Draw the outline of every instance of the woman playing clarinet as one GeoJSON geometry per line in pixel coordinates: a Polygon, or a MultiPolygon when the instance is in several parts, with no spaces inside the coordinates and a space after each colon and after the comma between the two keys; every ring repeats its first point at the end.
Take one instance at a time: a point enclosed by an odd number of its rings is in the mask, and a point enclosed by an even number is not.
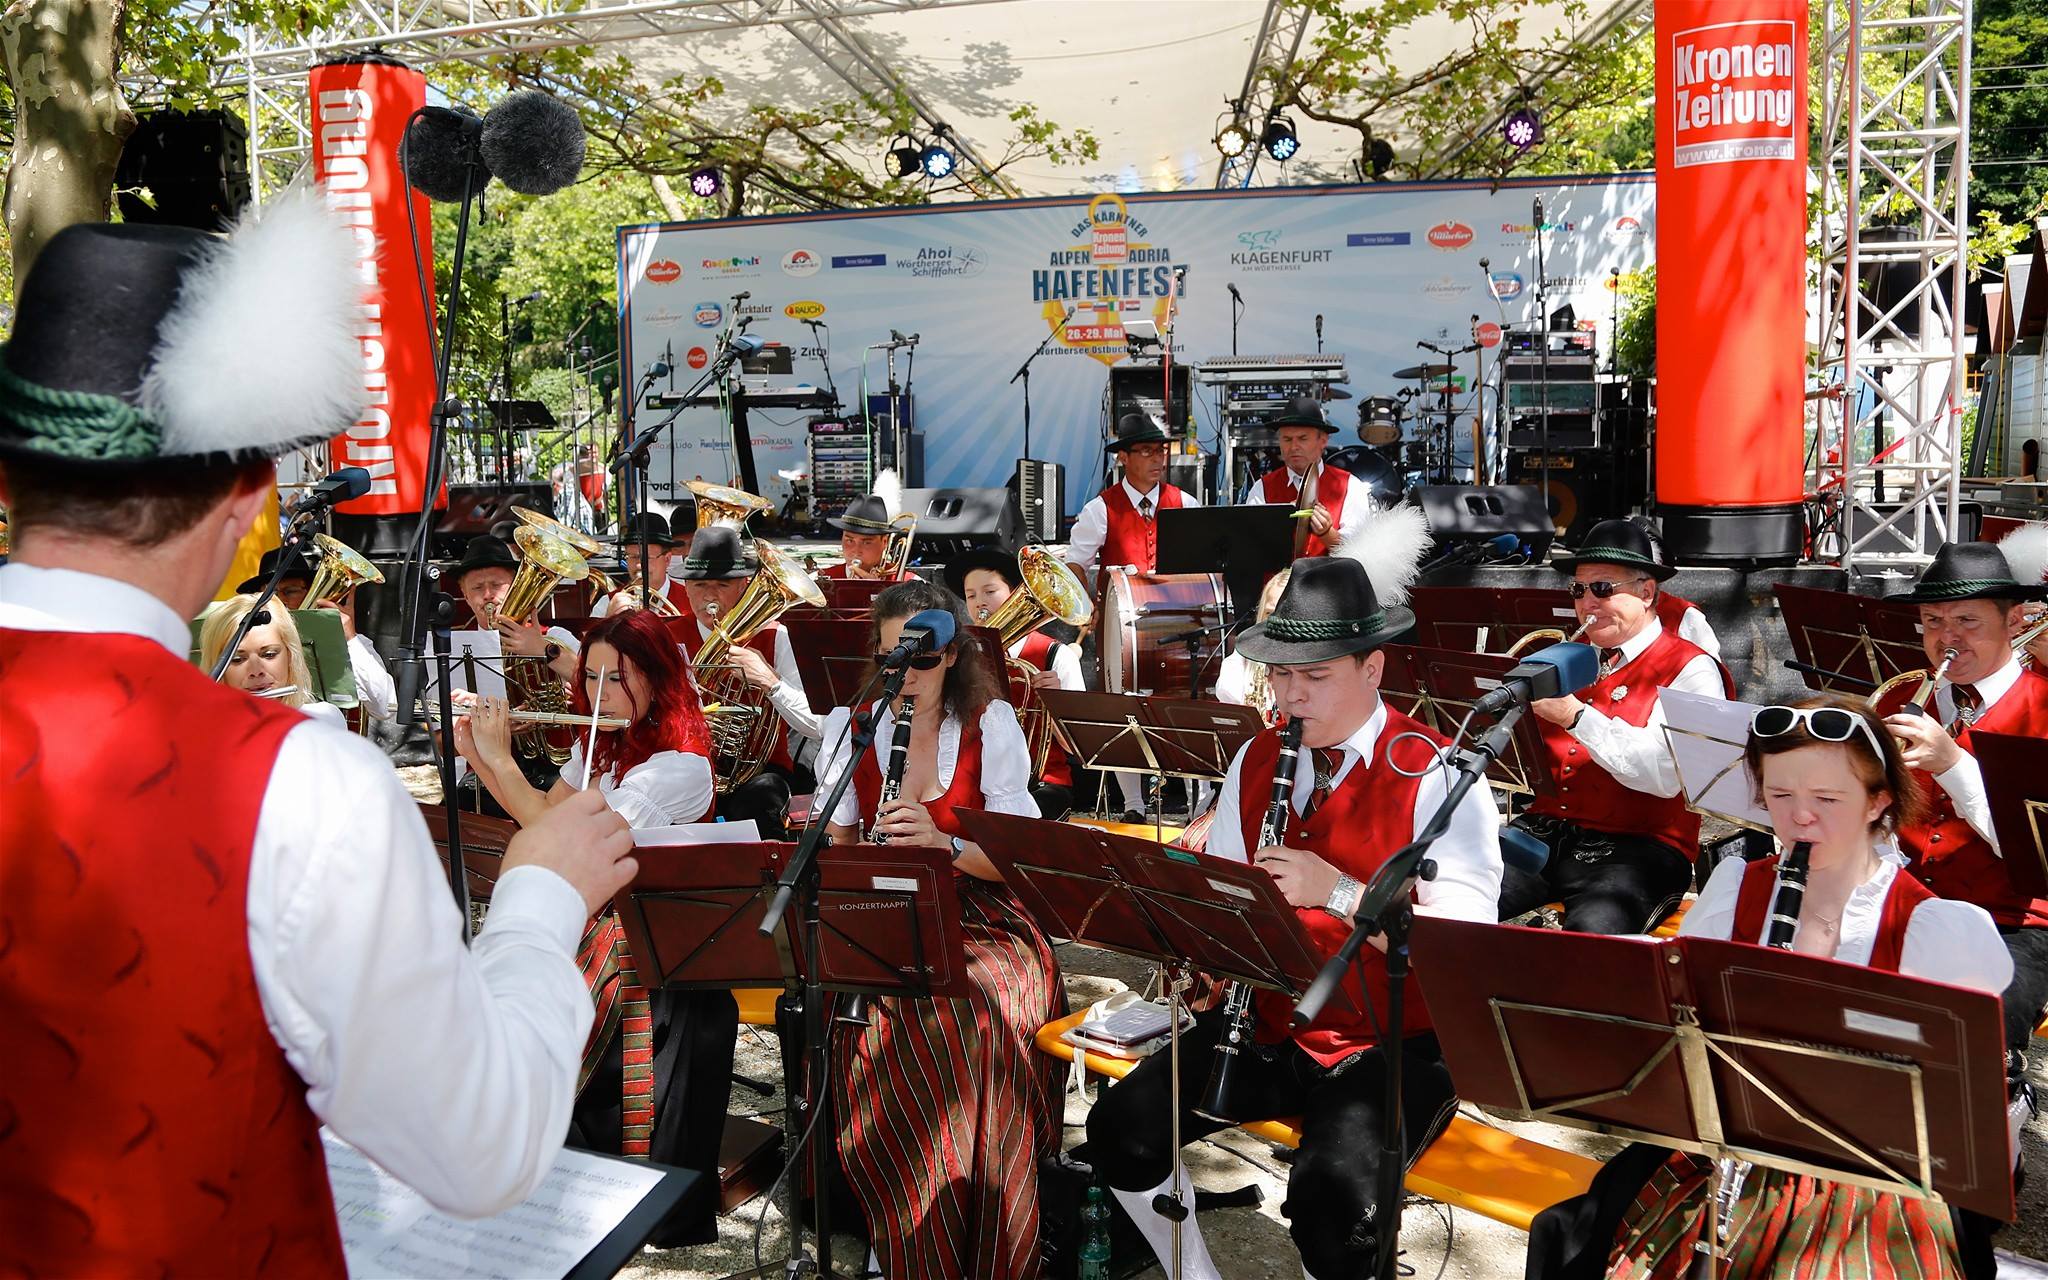
{"type": "MultiPolygon", "coordinates": [[[[1745,746],[1747,769],[1783,852],[1751,863],[1734,857],[1721,863],[1681,925],[1682,934],[1786,947],[1807,954],[1996,993],[2010,980],[2013,965],[1987,912],[1973,904],[1937,898],[1908,873],[1894,840],[1898,827],[1912,823],[1925,805],[1892,737],[1872,714],[1848,700],[1824,697],[1755,711],[1745,746]]],[[[1724,1260],[1715,1274],[1740,1280],[1825,1276],[1848,1280],[1910,1280],[1965,1276],[1950,1212],[1928,1203],[1806,1176],[1744,1166],[1736,1195],[1724,1201],[1724,1260]]],[[[1639,1143],[1610,1160],[1588,1193],[1547,1210],[1531,1228],[1530,1277],[1681,1277],[1693,1264],[1710,1184],[1707,1160],[1639,1143]]]]}
{"type": "MultiPolygon", "coordinates": [[[[997,696],[996,675],[967,651],[965,606],[939,586],[909,579],[875,597],[873,639],[878,656],[893,650],[911,616],[933,608],[953,614],[958,639],[942,650],[913,657],[897,703],[859,708],[876,721],[873,748],[854,764],[854,783],[829,821],[835,843],[866,839],[947,849],[956,869],[971,995],[955,999],[871,999],[865,1025],[841,1024],[832,1052],[840,1160],[867,1222],[879,1271],[890,1280],[945,1276],[1011,1280],[1038,1275],[1037,1161],[1057,1149],[1061,1113],[1058,1068],[1031,1048],[1036,1029],[1065,1012],[1060,973],[1048,941],[1012,900],[988,856],[964,837],[955,812],[971,808],[1034,817],[1028,749],[1012,708],[997,696]],[[897,714],[911,706],[907,749],[894,753],[897,714]]],[[[835,779],[848,764],[850,711],[842,707],[827,718],[819,778],[835,779]]]]}

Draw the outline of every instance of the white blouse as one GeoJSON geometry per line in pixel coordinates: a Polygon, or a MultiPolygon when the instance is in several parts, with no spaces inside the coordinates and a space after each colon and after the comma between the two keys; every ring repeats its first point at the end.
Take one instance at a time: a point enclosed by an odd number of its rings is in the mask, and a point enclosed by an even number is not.
{"type": "Polygon", "coordinates": [[[1213,695],[1217,701],[1246,706],[1250,679],[1250,663],[1235,651],[1223,656],[1218,665],[1213,695]]]}
{"type": "MultiPolygon", "coordinates": [[[[2012,958],[1988,913],[1972,903],[1938,898],[1921,902],[1908,921],[1899,970],[1909,976],[2000,994],[2013,978],[2012,958]]],[[[1879,846],[1881,863],[1871,878],[1852,892],[1845,905],[1834,959],[1847,963],[1869,965],[1887,893],[1906,859],[1887,841],[1879,846]]],[[[1732,856],[1716,867],[1703,891],[1681,921],[1681,935],[1725,939],[1732,938],[1739,892],[1748,863],[1732,856]]],[[[1744,940],[1762,943],[1762,937],[1744,940]]]]}
{"type": "MultiPolygon", "coordinates": [[[[627,771],[622,781],[609,771],[593,779],[608,804],[633,828],[652,828],[701,822],[712,805],[714,786],[710,762],[702,755],[671,750],[658,752],[627,771]]],[[[559,774],[570,788],[579,790],[584,774],[584,747],[578,741],[559,774]]]]}
{"type": "MultiPolygon", "coordinates": [[[[1004,700],[993,700],[982,711],[980,784],[983,810],[1029,817],[1041,816],[1029,790],[1032,780],[1030,753],[1013,708],[1004,700]]],[[[816,772],[821,794],[826,793],[850,757],[852,741],[848,728],[849,710],[842,707],[829,712],[823,731],[824,746],[816,772]]],[[[942,793],[952,785],[959,754],[963,726],[950,710],[941,723],[937,753],[937,777],[942,793]]],[[[858,797],[850,785],[830,818],[834,825],[857,828],[861,822],[858,797]]],[[[884,709],[871,750],[886,754],[893,737],[893,712],[884,709]]]]}

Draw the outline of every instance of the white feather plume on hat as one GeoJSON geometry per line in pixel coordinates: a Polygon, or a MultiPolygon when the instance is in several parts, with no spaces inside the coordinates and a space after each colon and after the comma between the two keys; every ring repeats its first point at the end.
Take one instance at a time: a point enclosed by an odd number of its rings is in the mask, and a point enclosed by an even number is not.
{"type": "Polygon", "coordinates": [[[1997,545],[2011,569],[2014,578],[2027,586],[2038,586],[2048,580],[2048,520],[2026,524],[2008,534],[1997,545]]]}
{"type": "Polygon", "coordinates": [[[1363,529],[1342,541],[1335,554],[1358,561],[1366,570],[1381,606],[1405,605],[1410,588],[1419,576],[1421,562],[1434,539],[1421,508],[1404,502],[1385,507],[1375,502],[1363,529]]]}
{"type": "Polygon", "coordinates": [[[142,404],[165,425],[165,455],[270,453],[334,434],[356,420],[365,402],[363,350],[356,333],[364,295],[352,235],[311,187],[300,187],[244,216],[230,234],[209,244],[184,279],[177,301],[160,326],[160,340],[141,390],[142,404]]]}
{"type": "Polygon", "coordinates": [[[903,486],[898,472],[893,468],[888,468],[878,473],[872,493],[883,501],[888,517],[892,520],[902,512],[903,494],[903,486]]]}

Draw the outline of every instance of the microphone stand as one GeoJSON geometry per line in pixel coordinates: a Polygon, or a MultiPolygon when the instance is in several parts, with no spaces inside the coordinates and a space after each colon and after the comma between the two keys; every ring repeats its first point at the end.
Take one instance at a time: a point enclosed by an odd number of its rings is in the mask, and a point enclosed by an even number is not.
{"type": "Polygon", "coordinates": [[[1033,350],[1009,381],[1015,383],[1022,379],[1023,405],[1023,457],[1026,461],[1031,458],[1030,436],[1031,430],[1030,367],[1035,360],[1045,352],[1055,338],[1062,338],[1075,310],[1071,305],[1061,320],[1033,350]]]}
{"type": "Polygon", "coordinates": [[[1544,250],[1544,230],[1540,198],[1536,201],[1534,234],[1536,254],[1536,290],[1538,317],[1539,364],[1540,454],[1539,476],[1548,527],[1555,531],[1555,517],[1551,510],[1549,366],[1550,345],[1547,300],[1547,279],[1544,250]]]}
{"type": "Polygon", "coordinates": [[[256,618],[273,598],[283,575],[293,559],[291,553],[303,540],[302,526],[326,504],[310,504],[291,515],[282,537],[276,565],[269,579],[259,593],[255,604],[244,616],[215,662],[209,678],[218,684],[241,642],[256,624],[256,618]]]}
{"type": "Polygon", "coordinates": [[[1297,1031],[1315,1021],[1372,935],[1384,934],[1389,993],[1387,1012],[1378,1046],[1384,1065],[1383,1125],[1375,1195],[1377,1264],[1373,1273],[1377,1280],[1396,1280],[1404,1175],[1402,1118],[1404,990],[1409,973],[1408,939],[1414,913],[1408,897],[1416,881],[1434,879],[1436,867],[1427,852],[1446,831],[1459,804],[1511,742],[1514,727],[1527,707],[1518,701],[1473,746],[1452,753],[1459,775],[1419,836],[1383,863],[1366,887],[1354,917],[1354,928],[1295,1007],[1291,1024],[1297,1031]]]}

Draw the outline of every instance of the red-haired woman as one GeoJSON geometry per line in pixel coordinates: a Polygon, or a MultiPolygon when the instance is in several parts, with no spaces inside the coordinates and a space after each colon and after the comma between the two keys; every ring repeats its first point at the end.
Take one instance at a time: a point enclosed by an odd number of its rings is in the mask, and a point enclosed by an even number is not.
{"type": "MultiPolygon", "coordinates": [[[[599,1009],[570,1128],[572,1145],[644,1155],[715,1177],[737,1035],[737,1008],[729,991],[648,992],[637,983],[616,914],[607,912],[592,925],[579,956],[599,1009]],[[653,1077],[628,1082],[623,1071],[623,1038],[652,1031],[653,1077]]],[[[602,619],[585,635],[571,692],[575,713],[625,720],[628,728],[597,730],[588,775],[612,807],[636,829],[709,820],[714,798],[708,729],[676,646],[658,617],[637,609],[602,619]]],[[[468,717],[456,722],[456,746],[503,808],[523,826],[578,789],[586,774],[580,742],[545,793],[528,784],[514,758],[505,703],[485,698],[468,717]]],[[[715,1239],[715,1197],[698,1197],[691,1217],[667,1219],[654,1241],[663,1246],[715,1239]]]]}

